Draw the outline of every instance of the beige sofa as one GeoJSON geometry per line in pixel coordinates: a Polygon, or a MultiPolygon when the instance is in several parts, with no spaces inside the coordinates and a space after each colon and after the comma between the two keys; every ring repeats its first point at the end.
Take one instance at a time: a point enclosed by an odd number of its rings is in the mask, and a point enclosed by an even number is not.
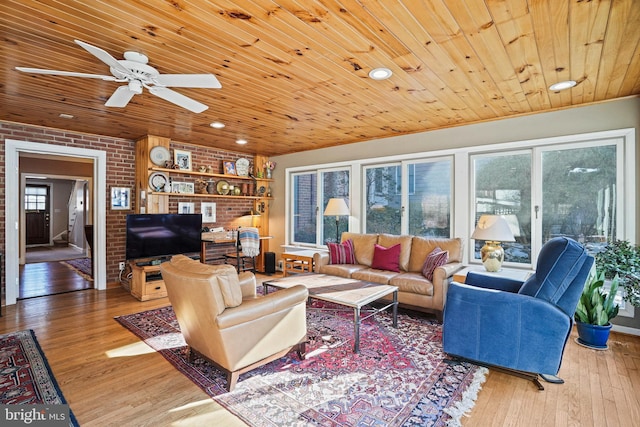
{"type": "Polygon", "coordinates": [[[448,286],[454,273],[462,268],[462,253],[463,247],[461,238],[444,239],[427,238],[409,235],[371,234],[363,234],[344,232],[341,237],[342,241],[352,239],[356,264],[329,264],[329,253],[316,253],[314,257],[314,272],[397,286],[399,290],[398,295],[398,300],[400,304],[408,308],[422,311],[433,312],[441,321],[448,286]],[[371,268],[375,243],[387,248],[399,243],[401,247],[399,262],[400,272],[382,270],[371,268]],[[421,272],[426,258],[437,246],[449,252],[448,263],[434,270],[433,281],[429,281],[421,272]]]}

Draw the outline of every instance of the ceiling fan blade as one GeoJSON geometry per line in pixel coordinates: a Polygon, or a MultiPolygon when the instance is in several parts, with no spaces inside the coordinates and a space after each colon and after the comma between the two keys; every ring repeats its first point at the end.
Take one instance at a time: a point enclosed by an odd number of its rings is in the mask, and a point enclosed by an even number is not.
{"type": "Polygon", "coordinates": [[[221,88],[222,86],[216,77],[212,74],[161,74],[156,79],[161,86],[170,87],[180,87],[203,88],[221,88]]]}
{"type": "Polygon", "coordinates": [[[107,81],[117,81],[118,79],[113,76],[102,75],[83,73],[73,72],[54,70],[34,68],[20,67],[15,67],[15,69],[22,72],[40,74],[66,76],[78,77],[99,79],[107,81]]]}
{"type": "Polygon", "coordinates": [[[82,41],[76,39],[75,42],[96,57],[106,64],[115,69],[126,75],[130,75],[130,71],[122,65],[116,59],[103,49],[99,48],[82,41]]]}
{"type": "Polygon", "coordinates": [[[126,106],[135,94],[135,92],[131,91],[127,85],[118,87],[116,90],[108,100],[105,104],[105,106],[110,107],[119,107],[121,108],[126,106]]]}
{"type": "Polygon", "coordinates": [[[187,109],[195,113],[199,113],[206,110],[209,107],[201,103],[172,90],[164,87],[153,86],[148,89],[153,94],[165,100],[187,109]]]}

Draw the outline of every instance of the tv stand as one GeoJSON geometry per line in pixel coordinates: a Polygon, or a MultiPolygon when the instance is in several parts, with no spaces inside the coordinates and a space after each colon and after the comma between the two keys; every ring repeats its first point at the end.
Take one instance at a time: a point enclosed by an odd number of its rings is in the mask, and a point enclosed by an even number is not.
{"type": "Polygon", "coordinates": [[[152,264],[149,262],[144,262],[140,263],[132,262],[131,265],[132,270],[131,293],[135,298],[141,301],[144,301],[166,297],[167,295],[166,287],[162,278],[160,271],[160,264],[152,264]]]}

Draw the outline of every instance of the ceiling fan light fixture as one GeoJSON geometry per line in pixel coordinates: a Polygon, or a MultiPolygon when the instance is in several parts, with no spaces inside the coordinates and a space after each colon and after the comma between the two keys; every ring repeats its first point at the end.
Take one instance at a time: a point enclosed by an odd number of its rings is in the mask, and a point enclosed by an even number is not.
{"type": "Polygon", "coordinates": [[[211,127],[217,129],[221,129],[225,127],[225,124],[220,122],[213,122],[209,124],[211,127]]]}
{"type": "Polygon", "coordinates": [[[392,74],[391,70],[387,68],[373,68],[369,73],[369,77],[375,80],[384,80],[390,78],[392,74]]]}
{"type": "Polygon", "coordinates": [[[247,144],[248,141],[245,139],[240,139],[236,140],[236,143],[240,145],[244,145],[247,144]]]}
{"type": "Polygon", "coordinates": [[[568,89],[573,87],[576,86],[577,82],[572,80],[566,80],[568,81],[563,81],[553,84],[548,88],[553,91],[558,91],[568,89]]]}
{"type": "Polygon", "coordinates": [[[143,85],[142,84],[139,80],[133,80],[128,83],[129,90],[134,93],[137,94],[141,94],[143,85]]]}

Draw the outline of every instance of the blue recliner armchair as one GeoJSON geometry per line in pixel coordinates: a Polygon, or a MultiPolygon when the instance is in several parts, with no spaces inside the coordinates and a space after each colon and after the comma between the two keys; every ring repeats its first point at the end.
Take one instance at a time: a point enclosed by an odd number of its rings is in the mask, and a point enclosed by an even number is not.
{"type": "Polygon", "coordinates": [[[443,322],[443,347],[447,354],[469,360],[485,366],[503,368],[509,372],[530,379],[542,390],[538,375],[551,382],[562,382],[556,375],[560,368],[563,352],[573,325],[573,317],[579,298],[594,262],[594,260],[579,243],[569,238],[557,237],[548,241],[541,249],[535,273],[523,283],[509,279],[502,279],[479,274],[468,274],[466,284],[452,283],[448,289],[443,322]]]}

